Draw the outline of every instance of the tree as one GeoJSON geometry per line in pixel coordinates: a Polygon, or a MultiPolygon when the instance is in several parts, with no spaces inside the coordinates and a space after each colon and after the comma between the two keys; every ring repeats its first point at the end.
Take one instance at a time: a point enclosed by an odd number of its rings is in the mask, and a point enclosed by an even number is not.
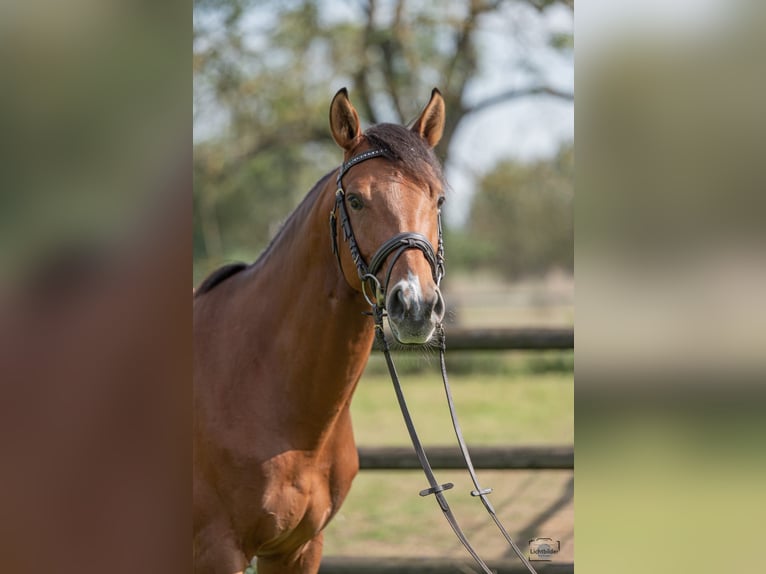
{"type": "MultiPolygon", "coordinates": [[[[431,88],[438,84],[446,100],[448,123],[437,152],[448,163],[451,144],[458,127],[472,115],[512,99],[543,96],[572,99],[573,95],[541,81],[532,69],[526,76],[529,84],[499,91],[481,100],[471,96],[472,85],[484,70],[486,46],[480,43],[482,26],[492,19],[508,19],[522,9],[541,18],[556,4],[572,7],[572,2],[551,0],[468,0],[439,4],[412,0],[387,3],[371,0],[350,5],[349,14],[337,14],[339,3],[327,1],[196,0],[194,13],[195,165],[195,259],[209,261],[201,267],[200,274],[236,252],[252,257],[264,246],[275,223],[339,156],[327,132],[326,118],[329,99],[340,86],[349,85],[354,103],[367,123],[386,121],[404,123],[415,117],[431,88]]],[[[550,31],[549,43],[554,51],[571,55],[571,36],[550,31]]]]}
{"type": "Polygon", "coordinates": [[[541,275],[554,268],[573,272],[573,208],[574,186],[574,149],[570,143],[562,147],[555,158],[527,164],[507,160],[500,163],[482,179],[466,231],[477,244],[470,254],[466,254],[464,248],[456,250],[460,255],[459,263],[469,268],[490,268],[509,278],[541,275]]]}

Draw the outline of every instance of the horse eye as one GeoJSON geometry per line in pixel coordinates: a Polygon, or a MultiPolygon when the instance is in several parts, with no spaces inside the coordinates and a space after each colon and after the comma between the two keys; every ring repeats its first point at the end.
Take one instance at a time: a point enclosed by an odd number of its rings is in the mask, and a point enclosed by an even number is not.
{"type": "Polygon", "coordinates": [[[445,197],[444,196],[440,196],[438,199],[437,204],[438,208],[440,208],[443,206],[445,199],[445,197]]]}
{"type": "Polygon", "coordinates": [[[349,195],[348,198],[348,202],[351,208],[355,210],[361,210],[363,207],[363,203],[361,199],[357,196],[355,195],[349,195]]]}

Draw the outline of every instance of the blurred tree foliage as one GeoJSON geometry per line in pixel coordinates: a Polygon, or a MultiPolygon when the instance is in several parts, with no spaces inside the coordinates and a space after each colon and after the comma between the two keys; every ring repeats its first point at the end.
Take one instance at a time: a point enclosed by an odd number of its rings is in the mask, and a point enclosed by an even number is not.
{"type": "Polygon", "coordinates": [[[552,269],[573,271],[573,209],[574,187],[574,149],[572,144],[565,144],[555,157],[530,163],[521,163],[511,160],[502,161],[482,179],[474,201],[466,229],[451,232],[448,240],[450,263],[465,269],[489,268],[510,279],[526,276],[539,276],[552,269]]]}
{"type": "MultiPolygon", "coordinates": [[[[327,120],[329,102],[336,89],[346,85],[365,125],[385,121],[406,123],[416,116],[434,85],[440,88],[446,100],[448,124],[437,152],[448,163],[450,144],[459,125],[472,114],[513,99],[543,95],[571,100],[574,96],[537,81],[478,100],[470,97],[471,82],[481,74],[484,60],[476,32],[485,17],[512,17],[515,10],[525,10],[541,20],[554,3],[573,8],[572,0],[464,0],[435,5],[429,2],[399,0],[386,2],[371,0],[349,3],[324,0],[195,0],[193,57],[195,134],[194,173],[194,238],[195,282],[216,266],[230,259],[253,260],[286,215],[322,174],[337,164],[341,155],[329,135],[327,120]]],[[[571,51],[572,37],[551,30],[548,41],[553,50],[571,51]]]]}

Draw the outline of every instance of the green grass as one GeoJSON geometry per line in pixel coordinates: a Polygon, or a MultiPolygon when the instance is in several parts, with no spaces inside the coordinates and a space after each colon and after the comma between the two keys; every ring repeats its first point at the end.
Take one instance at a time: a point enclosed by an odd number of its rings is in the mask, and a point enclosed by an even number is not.
{"type": "MultiPolygon", "coordinates": [[[[459,418],[468,444],[487,445],[522,444],[567,444],[573,442],[573,376],[571,372],[539,375],[518,375],[510,377],[494,374],[481,374],[450,376],[450,382],[459,418]]],[[[387,375],[366,375],[360,381],[352,403],[352,416],[357,444],[366,446],[385,445],[406,445],[410,443],[395,397],[392,385],[387,375]]],[[[425,445],[454,444],[454,438],[441,379],[438,372],[405,374],[401,376],[404,392],[419,434],[425,445]]]]}

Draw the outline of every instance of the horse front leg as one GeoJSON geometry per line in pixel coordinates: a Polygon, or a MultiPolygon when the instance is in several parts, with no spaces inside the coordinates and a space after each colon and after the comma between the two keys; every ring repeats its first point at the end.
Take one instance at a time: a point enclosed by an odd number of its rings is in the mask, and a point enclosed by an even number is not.
{"type": "Polygon", "coordinates": [[[193,574],[242,574],[247,565],[247,561],[245,555],[237,543],[235,538],[228,528],[220,526],[213,524],[195,534],[193,553],[194,567],[193,574]]]}
{"type": "Polygon", "coordinates": [[[259,557],[257,561],[257,574],[317,574],[320,566],[322,553],[323,541],[323,532],[319,532],[314,538],[300,548],[297,552],[287,555],[259,557]]]}

